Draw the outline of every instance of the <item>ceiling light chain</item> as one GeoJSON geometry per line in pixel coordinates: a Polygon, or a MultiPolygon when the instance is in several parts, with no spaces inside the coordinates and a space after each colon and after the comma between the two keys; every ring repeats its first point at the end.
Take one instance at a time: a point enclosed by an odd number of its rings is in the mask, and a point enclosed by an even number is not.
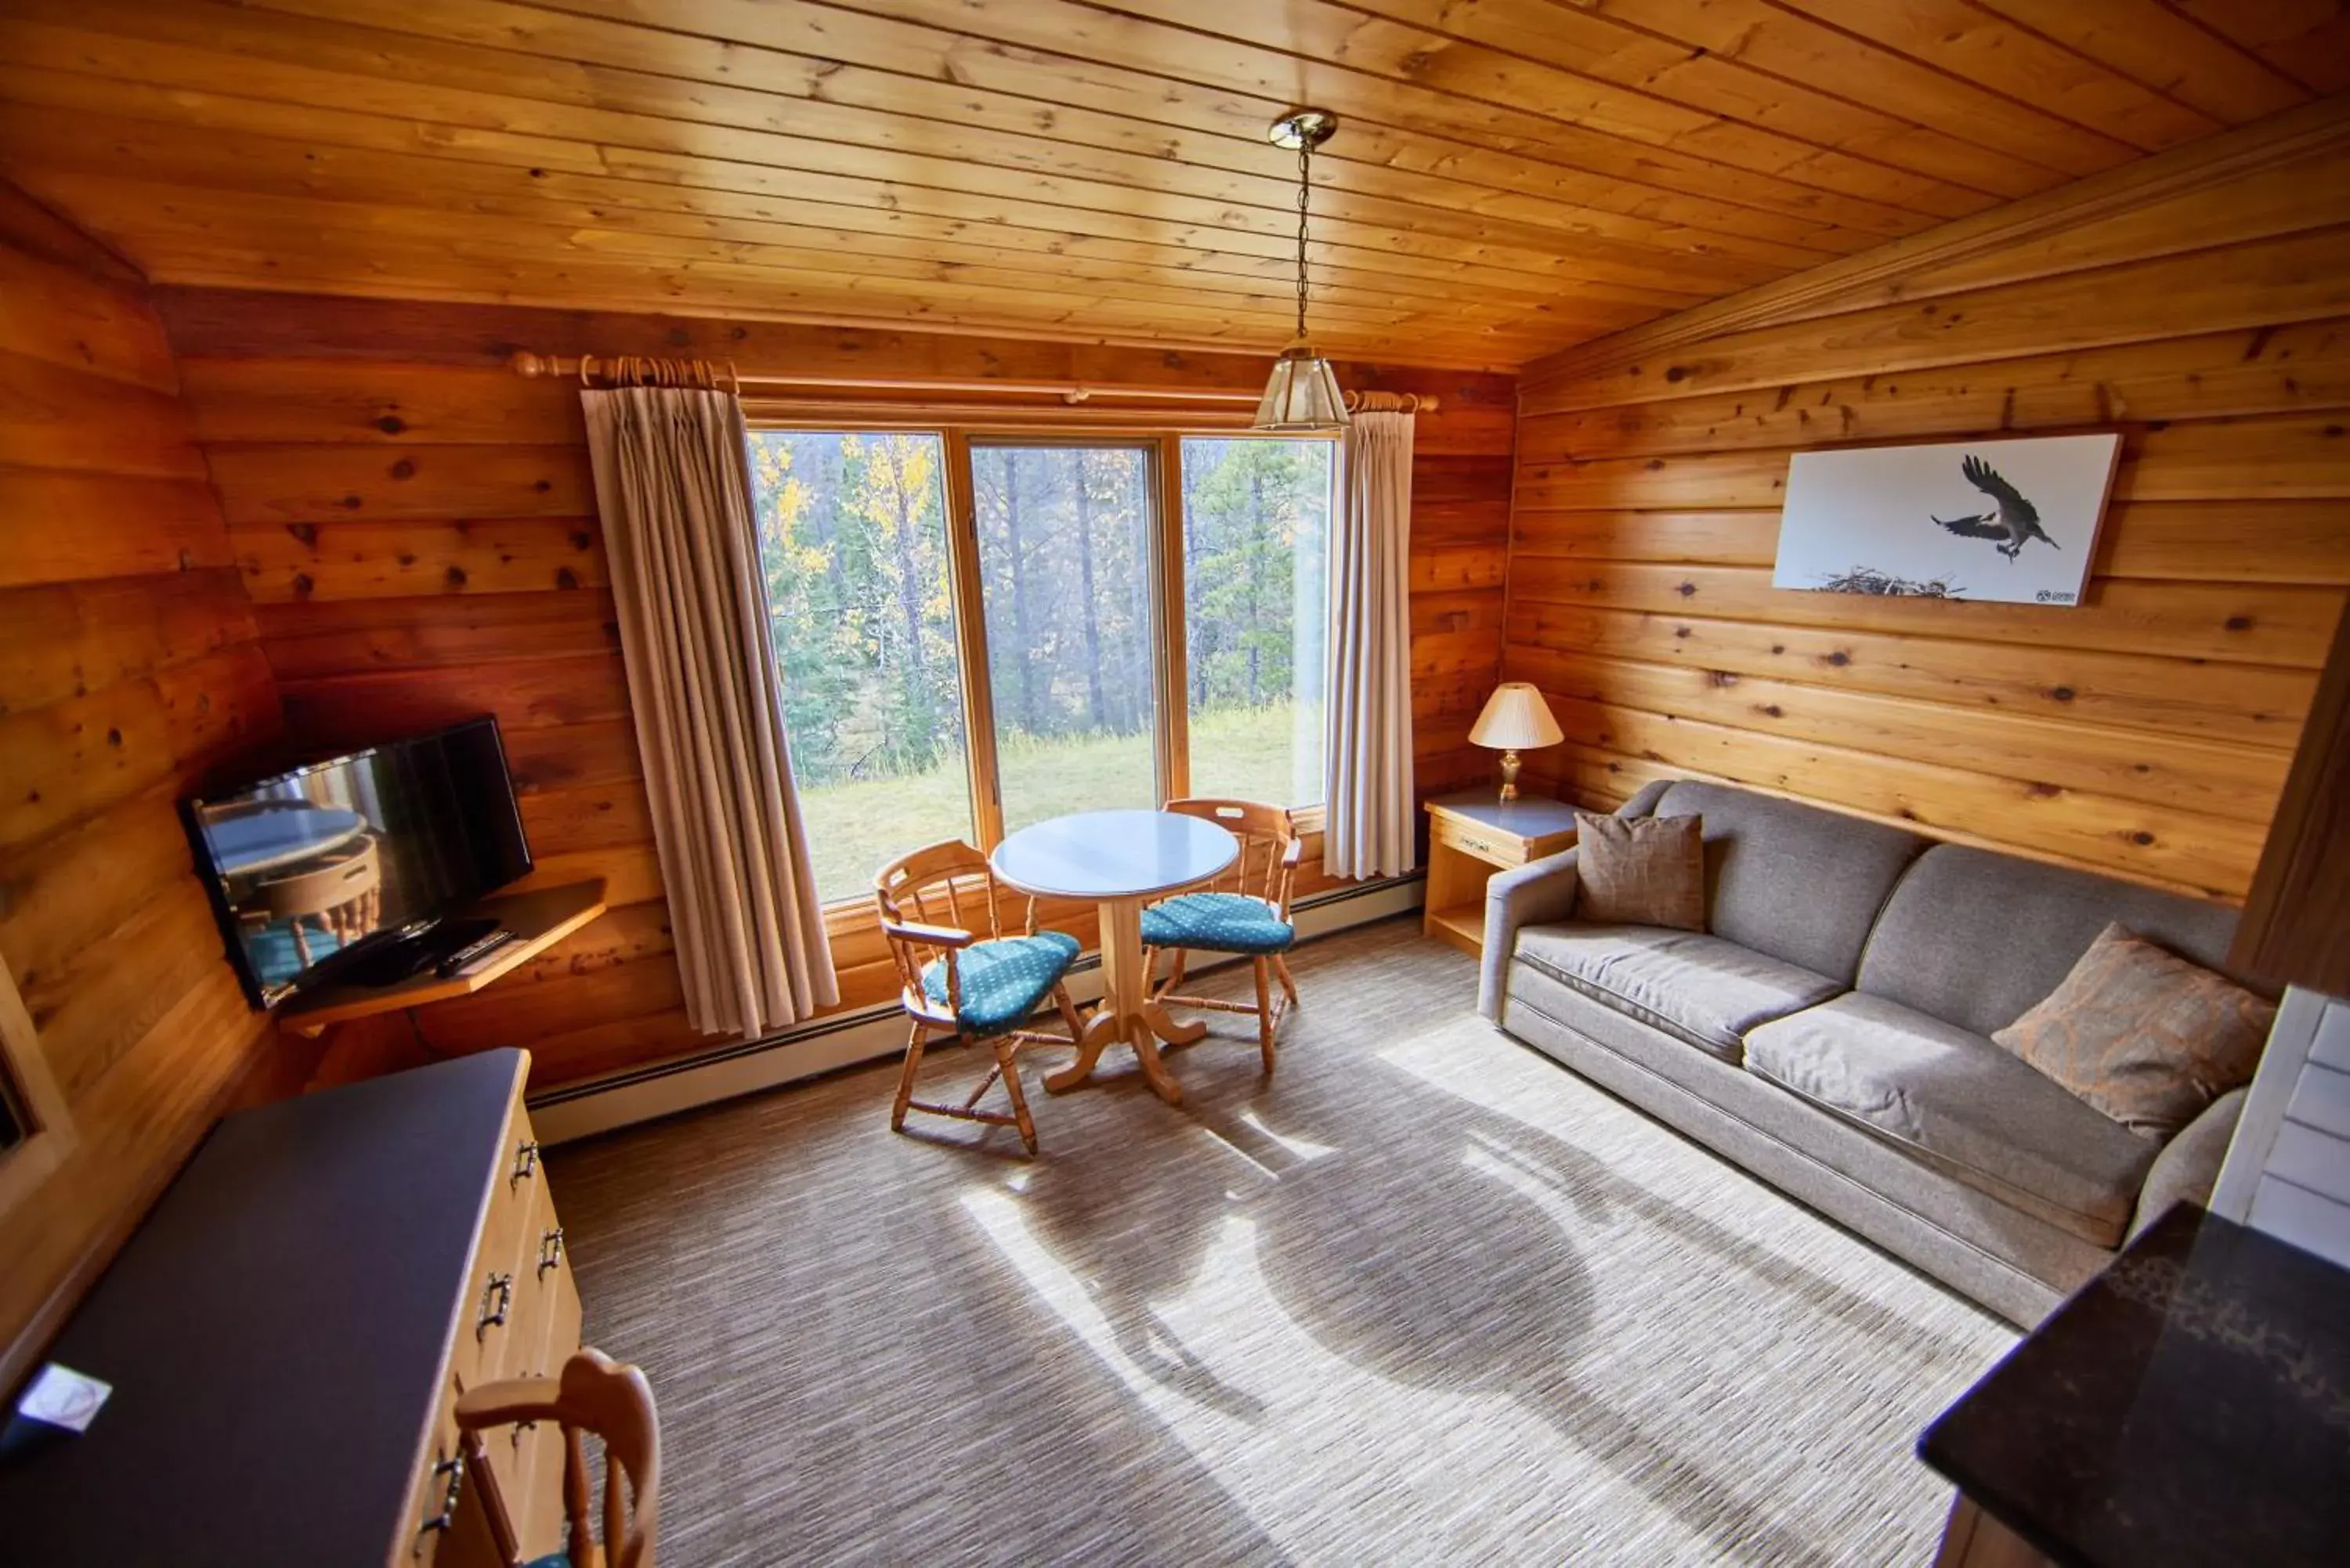
{"type": "Polygon", "coordinates": [[[1298,146],[1299,170],[1296,302],[1297,306],[1296,337],[1303,340],[1306,336],[1310,177],[1313,140],[1302,137],[1298,146]]]}

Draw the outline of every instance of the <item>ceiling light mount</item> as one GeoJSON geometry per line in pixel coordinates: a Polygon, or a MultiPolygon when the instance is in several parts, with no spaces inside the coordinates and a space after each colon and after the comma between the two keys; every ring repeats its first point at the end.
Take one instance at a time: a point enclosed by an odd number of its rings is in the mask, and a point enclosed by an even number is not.
{"type": "Polygon", "coordinates": [[[1337,118],[1325,109],[1304,108],[1290,110],[1268,128],[1267,138],[1272,144],[1298,153],[1296,284],[1296,335],[1275,362],[1253,427],[1261,431],[1290,432],[1323,432],[1345,430],[1351,421],[1331,364],[1312,347],[1307,336],[1309,212],[1312,156],[1337,130],[1337,118]]]}
{"type": "Polygon", "coordinates": [[[1273,122],[1267,131],[1267,140],[1287,151],[1318,149],[1336,133],[1339,123],[1336,115],[1319,109],[1305,108],[1293,110],[1273,122]]]}

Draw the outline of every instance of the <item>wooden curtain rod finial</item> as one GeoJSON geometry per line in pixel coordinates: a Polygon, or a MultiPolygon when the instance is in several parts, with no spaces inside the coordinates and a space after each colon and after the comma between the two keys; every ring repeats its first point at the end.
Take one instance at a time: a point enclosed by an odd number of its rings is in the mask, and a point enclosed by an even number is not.
{"type": "Polygon", "coordinates": [[[605,385],[682,387],[716,391],[724,384],[739,397],[743,380],[736,362],[731,359],[721,363],[701,360],[626,356],[615,358],[545,356],[519,349],[508,357],[507,366],[517,374],[527,379],[577,375],[583,387],[594,387],[600,378],[605,385]]]}
{"type": "Polygon", "coordinates": [[[1434,395],[1413,392],[1397,393],[1379,390],[1366,390],[1346,393],[1346,401],[1351,411],[1373,411],[1436,412],[1440,406],[1438,398],[1434,395]]]}

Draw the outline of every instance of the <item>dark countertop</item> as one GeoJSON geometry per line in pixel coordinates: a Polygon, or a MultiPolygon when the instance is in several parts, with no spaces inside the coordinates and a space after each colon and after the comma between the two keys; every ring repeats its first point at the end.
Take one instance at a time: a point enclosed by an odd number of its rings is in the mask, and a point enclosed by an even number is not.
{"type": "Polygon", "coordinates": [[[2262,1234],[2182,1204],[2167,1214],[1938,1418],[1920,1438],[1918,1454],[1988,1513],[2059,1563],[2084,1568],[2135,1568],[2138,1565],[2341,1564],[2350,1561],[2350,1272],[2262,1234]]]}
{"type": "Polygon", "coordinates": [[[57,1438],[0,1465],[0,1563],[35,1564],[382,1564],[409,1535],[409,1490],[437,1405],[476,1233],[503,1155],[501,1134],[523,1056],[504,1049],[246,1111],[220,1123],[69,1321],[48,1357],[114,1386],[86,1436],[57,1438]]]}

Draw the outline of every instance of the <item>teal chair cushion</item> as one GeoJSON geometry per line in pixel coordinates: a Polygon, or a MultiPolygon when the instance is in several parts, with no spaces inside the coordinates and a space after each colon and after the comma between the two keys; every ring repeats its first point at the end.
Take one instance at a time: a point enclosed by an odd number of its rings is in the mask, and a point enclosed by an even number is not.
{"type": "Polygon", "coordinates": [[[1142,940],[1148,947],[1178,948],[1248,954],[1285,953],[1295,941],[1295,925],[1279,919],[1263,900],[1239,894],[1207,892],[1180,895],[1144,909],[1141,918],[1142,940]]]}
{"type": "MultiPolygon", "coordinates": [[[[957,1026],[971,1035],[982,1037],[1005,1033],[1023,1023],[1066,972],[1080,952],[1077,940],[1060,931],[1045,931],[1035,935],[981,941],[957,953],[961,1001],[957,1026]]],[[[948,1002],[948,976],[943,958],[928,964],[921,972],[923,992],[936,1003],[948,1002]]]]}
{"type": "Polygon", "coordinates": [[[571,1561],[567,1549],[549,1553],[526,1564],[523,1568],[571,1568],[571,1561]]]}

